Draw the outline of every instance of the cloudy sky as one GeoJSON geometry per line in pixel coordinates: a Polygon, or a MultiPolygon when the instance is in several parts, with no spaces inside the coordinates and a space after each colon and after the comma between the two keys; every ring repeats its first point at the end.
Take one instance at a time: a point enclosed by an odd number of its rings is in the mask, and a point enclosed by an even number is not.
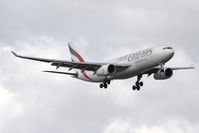
{"type": "MultiPolygon", "coordinates": [[[[63,133],[158,133],[198,133],[199,129],[199,91],[197,82],[199,73],[197,69],[199,65],[198,53],[199,49],[199,0],[81,0],[0,0],[0,60],[0,133],[52,133],[56,132],[63,133]],[[152,46],[163,45],[171,45],[175,50],[175,56],[166,66],[189,66],[192,64],[197,68],[194,70],[176,71],[171,79],[163,81],[155,81],[152,76],[148,78],[142,77],[145,84],[140,92],[135,92],[130,89],[137,78],[121,81],[113,81],[108,90],[99,89],[99,85],[76,80],[64,75],[57,75],[42,73],[41,70],[56,70],[48,64],[18,59],[12,56],[9,50],[14,50],[21,54],[35,56],[60,59],[70,59],[70,55],[66,43],[68,41],[73,41],[75,46],[77,47],[84,58],[89,61],[102,61],[117,57],[138,49],[152,46]]],[[[67,69],[62,68],[63,71],[67,69]]]]}

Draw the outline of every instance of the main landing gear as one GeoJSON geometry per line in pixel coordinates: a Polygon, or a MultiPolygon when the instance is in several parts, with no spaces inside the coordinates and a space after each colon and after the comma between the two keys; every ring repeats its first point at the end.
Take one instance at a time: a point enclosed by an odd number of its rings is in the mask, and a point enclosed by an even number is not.
{"type": "Polygon", "coordinates": [[[134,90],[138,90],[138,92],[143,85],[143,83],[144,82],[140,81],[142,77],[142,75],[138,75],[137,78],[137,80],[135,84],[132,88],[134,90]]]}
{"type": "Polygon", "coordinates": [[[109,84],[110,84],[110,80],[106,81],[104,81],[104,82],[100,84],[100,88],[105,88],[106,90],[109,84]]]}

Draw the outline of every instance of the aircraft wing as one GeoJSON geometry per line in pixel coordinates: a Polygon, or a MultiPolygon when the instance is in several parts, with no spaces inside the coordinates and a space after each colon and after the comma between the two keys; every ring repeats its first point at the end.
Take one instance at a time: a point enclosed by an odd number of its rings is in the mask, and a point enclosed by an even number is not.
{"type": "MultiPolygon", "coordinates": [[[[80,69],[82,71],[86,70],[91,71],[92,71],[96,72],[101,66],[106,65],[109,63],[104,63],[88,62],[79,62],[73,61],[61,60],[51,59],[39,58],[35,57],[23,56],[19,55],[12,51],[13,55],[20,58],[32,60],[37,61],[49,63],[51,63],[52,66],[56,66],[57,68],[62,67],[66,67],[70,69],[68,70],[76,69],[80,69]]],[[[120,71],[128,68],[129,66],[126,65],[114,64],[116,67],[116,69],[120,71]]]]}
{"type": "MultiPolygon", "coordinates": [[[[147,70],[142,73],[143,74],[148,74],[149,77],[150,75],[157,72],[163,68],[159,67],[155,67],[151,69],[149,69],[147,70]]],[[[163,67],[165,68],[169,68],[173,70],[182,70],[191,69],[195,69],[195,67],[163,67]]]]}
{"type": "Polygon", "coordinates": [[[195,67],[171,67],[169,68],[173,70],[177,70],[190,69],[195,69],[195,67]]]}

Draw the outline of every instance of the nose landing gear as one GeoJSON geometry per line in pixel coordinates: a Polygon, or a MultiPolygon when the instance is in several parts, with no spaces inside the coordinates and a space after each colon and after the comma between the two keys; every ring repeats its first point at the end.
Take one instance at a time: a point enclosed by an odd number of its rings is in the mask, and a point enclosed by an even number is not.
{"type": "Polygon", "coordinates": [[[142,77],[142,75],[138,75],[137,77],[137,81],[136,81],[135,85],[133,85],[132,89],[134,90],[138,90],[138,92],[143,85],[143,83],[144,82],[140,81],[142,77]]]}
{"type": "Polygon", "coordinates": [[[160,63],[159,65],[161,69],[161,72],[164,72],[164,66],[165,64],[164,63],[160,63]]]}

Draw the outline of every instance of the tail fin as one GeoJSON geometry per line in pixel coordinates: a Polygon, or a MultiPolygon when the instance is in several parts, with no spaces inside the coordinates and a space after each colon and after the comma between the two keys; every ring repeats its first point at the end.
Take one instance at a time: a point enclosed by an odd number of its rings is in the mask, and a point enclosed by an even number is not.
{"type": "Polygon", "coordinates": [[[71,60],[74,61],[80,62],[84,62],[84,60],[81,55],[77,52],[71,47],[71,43],[68,43],[69,50],[71,55],[71,60]]]}

